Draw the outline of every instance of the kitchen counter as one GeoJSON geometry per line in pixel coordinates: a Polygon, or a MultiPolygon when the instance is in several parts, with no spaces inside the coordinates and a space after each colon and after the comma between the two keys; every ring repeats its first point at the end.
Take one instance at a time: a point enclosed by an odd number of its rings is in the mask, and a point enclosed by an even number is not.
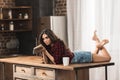
{"type": "Polygon", "coordinates": [[[95,67],[99,67],[107,65],[109,66],[110,65],[114,65],[114,63],[110,62],[95,63],[90,63],[76,64],[71,64],[68,66],[64,66],[61,64],[58,65],[57,63],[57,65],[53,64],[43,64],[39,63],[41,62],[41,57],[39,56],[16,56],[12,57],[4,58],[0,59],[0,62],[10,63],[17,64],[22,64],[34,66],[38,66],[51,68],[60,69],[69,70],[73,70],[78,68],[82,68],[95,67]]]}
{"type": "MultiPolygon", "coordinates": [[[[55,75],[59,78],[57,78],[55,77],[56,80],[60,80],[60,79],[62,80],[65,80],[66,79],[67,80],[68,78],[64,78],[64,79],[63,78],[64,77],[65,77],[66,73],[65,75],[66,71],[69,71],[70,74],[66,74],[69,75],[69,77],[72,73],[74,75],[70,77],[72,78],[70,78],[68,79],[70,80],[80,80],[81,78],[77,75],[79,75],[79,70],[92,68],[101,67],[105,67],[105,76],[106,74],[105,80],[107,80],[107,66],[111,66],[115,64],[112,62],[108,62],[94,63],[90,63],[76,64],[71,64],[68,66],[64,66],[61,64],[57,65],[53,64],[44,64],[40,63],[41,61],[41,57],[39,56],[15,56],[17,57],[2,58],[0,58],[0,62],[3,63],[10,63],[16,65],[24,65],[32,67],[37,67],[51,69],[55,70],[55,74],[56,73],[63,76],[62,77],[62,79],[59,77],[57,76],[59,75],[55,75]],[[62,72],[64,75],[61,74],[61,70],[62,72]],[[60,74],[59,72],[60,70],[60,74]]],[[[85,79],[81,79],[83,80],[85,80],[85,79]]]]}

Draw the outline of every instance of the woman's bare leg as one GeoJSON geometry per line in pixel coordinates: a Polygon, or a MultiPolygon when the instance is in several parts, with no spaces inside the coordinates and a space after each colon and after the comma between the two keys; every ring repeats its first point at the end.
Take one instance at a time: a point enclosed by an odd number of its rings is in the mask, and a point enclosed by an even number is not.
{"type": "Polygon", "coordinates": [[[109,42],[106,38],[105,40],[101,40],[103,41],[98,44],[100,45],[95,46],[100,50],[98,54],[93,54],[93,62],[101,62],[110,61],[111,59],[111,57],[108,52],[104,46],[106,44],[109,42]]]}
{"type": "Polygon", "coordinates": [[[107,39],[105,39],[100,42],[96,44],[96,47],[100,49],[102,49],[103,46],[109,42],[109,40],[107,39]]]}
{"type": "Polygon", "coordinates": [[[96,48],[92,55],[93,57],[93,62],[101,62],[110,61],[111,59],[111,57],[108,52],[104,46],[106,44],[109,42],[107,39],[105,39],[100,42],[100,39],[97,37],[96,32],[95,30],[94,33],[92,40],[93,39],[95,42],[96,40],[96,48]],[[101,53],[101,54],[98,53],[102,52],[101,53]]]}
{"type": "Polygon", "coordinates": [[[93,62],[109,62],[111,59],[111,57],[106,49],[103,47],[102,52],[101,50],[102,55],[96,54],[92,54],[93,60],[93,62]]]}
{"type": "MultiPolygon", "coordinates": [[[[94,34],[92,39],[96,42],[96,44],[100,43],[100,41],[96,34],[96,30],[95,29],[94,34]]],[[[97,46],[93,53],[96,54],[99,52],[99,48],[97,46]]]]}
{"type": "Polygon", "coordinates": [[[95,43],[99,43],[100,41],[101,40],[97,37],[96,33],[97,31],[95,29],[94,34],[92,39],[95,41],[97,42],[95,43]]]}
{"type": "Polygon", "coordinates": [[[104,46],[101,50],[101,56],[108,58],[111,58],[110,54],[108,52],[104,46]]]}
{"type": "Polygon", "coordinates": [[[94,32],[93,38],[92,38],[95,42],[96,40],[96,48],[94,52],[92,53],[97,54],[98,54],[99,50],[102,49],[103,46],[109,42],[107,39],[105,39],[100,42],[100,40],[97,35],[96,33],[96,29],[94,32]]]}
{"type": "Polygon", "coordinates": [[[92,53],[97,54],[98,54],[99,50],[102,50],[103,46],[109,42],[107,39],[105,39],[100,42],[96,44],[96,48],[94,52],[92,53]]]}

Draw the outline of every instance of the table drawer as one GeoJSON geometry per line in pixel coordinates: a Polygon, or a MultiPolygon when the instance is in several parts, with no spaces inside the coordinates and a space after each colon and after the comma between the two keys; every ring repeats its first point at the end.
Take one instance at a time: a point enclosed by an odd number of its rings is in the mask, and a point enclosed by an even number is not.
{"type": "Polygon", "coordinates": [[[14,72],[18,74],[30,75],[34,74],[33,69],[32,67],[21,65],[15,65],[14,68],[14,72]]]}
{"type": "Polygon", "coordinates": [[[55,70],[53,69],[40,68],[36,68],[35,71],[36,76],[39,78],[41,78],[41,80],[55,80],[55,70]]]}
{"type": "Polygon", "coordinates": [[[34,80],[32,79],[25,79],[16,78],[16,79],[13,80],[34,80]]]}

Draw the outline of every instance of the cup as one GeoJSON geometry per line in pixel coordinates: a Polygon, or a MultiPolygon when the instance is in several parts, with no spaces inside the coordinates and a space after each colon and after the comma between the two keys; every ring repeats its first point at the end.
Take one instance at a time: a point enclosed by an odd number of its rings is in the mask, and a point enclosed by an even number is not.
{"type": "Polygon", "coordinates": [[[69,64],[69,57],[63,57],[63,64],[64,66],[68,66],[69,64]]]}

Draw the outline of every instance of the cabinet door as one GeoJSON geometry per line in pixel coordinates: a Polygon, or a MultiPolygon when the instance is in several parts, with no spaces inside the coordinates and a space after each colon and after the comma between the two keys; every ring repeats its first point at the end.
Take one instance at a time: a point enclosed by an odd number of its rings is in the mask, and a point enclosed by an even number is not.
{"type": "Polygon", "coordinates": [[[36,68],[35,71],[35,76],[39,79],[35,79],[38,80],[40,79],[41,80],[55,80],[55,70],[54,69],[50,69],[46,68],[48,69],[44,68],[36,68]]]}
{"type": "Polygon", "coordinates": [[[15,72],[18,73],[26,75],[31,75],[32,74],[32,70],[31,69],[33,68],[26,66],[18,66],[18,64],[15,68],[15,72]]]}
{"type": "Polygon", "coordinates": [[[13,65],[13,79],[16,80],[55,80],[55,70],[53,69],[45,68],[41,68],[29,66],[21,65],[13,65]]]}
{"type": "Polygon", "coordinates": [[[34,74],[34,67],[22,65],[13,65],[13,78],[16,80],[16,79],[19,80],[19,79],[22,80],[33,80],[34,74]]]}

